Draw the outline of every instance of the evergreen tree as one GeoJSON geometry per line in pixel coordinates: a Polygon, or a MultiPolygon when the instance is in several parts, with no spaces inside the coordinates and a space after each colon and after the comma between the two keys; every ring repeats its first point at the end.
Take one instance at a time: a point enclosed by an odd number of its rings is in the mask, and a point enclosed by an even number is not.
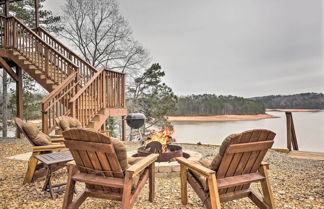
{"type": "Polygon", "coordinates": [[[165,116],[172,113],[176,110],[176,106],[177,98],[174,94],[171,88],[161,81],[165,74],[163,70],[162,70],[160,65],[157,63],[154,64],[142,74],[142,75],[135,79],[135,86],[129,88],[129,93],[131,94],[131,98],[128,101],[128,106],[131,112],[140,112],[144,114],[147,118],[147,122],[153,125],[158,125],[162,126],[168,124],[165,116]]]}

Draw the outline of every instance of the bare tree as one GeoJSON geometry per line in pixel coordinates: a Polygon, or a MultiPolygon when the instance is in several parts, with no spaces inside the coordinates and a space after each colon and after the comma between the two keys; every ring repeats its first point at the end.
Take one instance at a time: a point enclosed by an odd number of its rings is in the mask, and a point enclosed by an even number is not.
{"type": "Polygon", "coordinates": [[[64,14],[62,24],[63,31],[59,34],[72,43],[80,52],[85,59],[87,61],[95,67],[114,69],[124,72],[141,69],[147,65],[149,59],[148,55],[144,48],[133,39],[131,30],[127,22],[119,12],[119,9],[116,0],[67,0],[63,13],[64,14]]]}

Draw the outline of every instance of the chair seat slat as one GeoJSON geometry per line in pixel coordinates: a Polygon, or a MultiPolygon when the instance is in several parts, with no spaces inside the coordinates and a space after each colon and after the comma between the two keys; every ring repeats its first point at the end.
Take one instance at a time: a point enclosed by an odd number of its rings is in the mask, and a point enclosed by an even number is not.
{"type": "Polygon", "coordinates": [[[261,179],[265,179],[265,177],[258,173],[253,173],[249,174],[245,174],[237,176],[228,177],[220,179],[217,179],[217,184],[219,189],[232,187],[235,186],[253,182],[263,180],[261,179]]]}
{"type": "Polygon", "coordinates": [[[108,187],[123,188],[124,183],[124,179],[120,178],[109,177],[105,177],[92,174],[80,173],[79,174],[75,174],[72,178],[74,180],[79,181],[90,184],[104,186],[108,187]]]}

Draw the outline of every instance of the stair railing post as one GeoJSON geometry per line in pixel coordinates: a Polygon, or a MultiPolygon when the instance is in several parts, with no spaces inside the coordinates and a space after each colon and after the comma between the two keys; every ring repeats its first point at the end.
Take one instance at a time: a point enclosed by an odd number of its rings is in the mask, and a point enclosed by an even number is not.
{"type": "Polygon", "coordinates": [[[13,22],[13,31],[12,29],[13,33],[13,48],[16,48],[17,44],[16,45],[17,37],[17,31],[16,22],[13,22]]]}
{"type": "Polygon", "coordinates": [[[46,102],[44,103],[42,103],[42,130],[44,133],[48,133],[48,125],[49,121],[47,120],[49,120],[47,108],[48,108],[48,103],[46,102]]]}
{"type": "Polygon", "coordinates": [[[71,117],[76,118],[76,113],[75,102],[74,101],[70,103],[71,115],[71,117]]]}
{"type": "Polygon", "coordinates": [[[104,71],[102,82],[102,92],[103,106],[104,108],[108,107],[106,105],[106,77],[107,71],[104,71]]]}
{"type": "Polygon", "coordinates": [[[45,48],[45,73],[47,77],[48,75],[49,70],[48,72],[49,68],[48,70],[49,67],[49,49],[48,48],[44,46],[45,48]]]}
{"type": "Polygon", "coordinates": [[[5,18],[4,31],[4,48],[8,48],[9,43],[8,42],[9,37],[8,34],[9,20],[8,18],[5,18]]]}

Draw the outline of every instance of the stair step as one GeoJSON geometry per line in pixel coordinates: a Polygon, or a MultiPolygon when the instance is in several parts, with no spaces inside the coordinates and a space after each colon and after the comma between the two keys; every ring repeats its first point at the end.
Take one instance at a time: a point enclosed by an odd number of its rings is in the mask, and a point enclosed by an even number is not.
{"type": "Polygon", "coordinates": [[[49,84],[53,84],[55,83],[51,80],[48,80],[47,78],[46,83],[49,84]]]}
{"type": "Polygon", "coordinates": [[[35,72],[34,70],[35,74],[41,74],[43,73],[39,70],[35,70],[35,72]]]}
{"type": "Polygon", "coordinates": [[[29,69],[37,69],[36,66],[32,65],[29,65],[29,69]]]}
{"type": "Polygon", "coordinates": [[[95,115],[95,117],[93,119],[94,122],[100,121],[101,117],[103,117],[103,115],[102,114],[99,114],[95,115]]]}
{"type": "Polygon", "coordinates": [[[18,59],[21,60],[25,60],[27,59],[23,56],[18,56],[18,59]]]}
{"type": "Polygon", "coordinates": [[[19,55],[21,54],[17,51],[13,51],[12,49],[13,53],[12,51],[13,55],[19,55]]]}

